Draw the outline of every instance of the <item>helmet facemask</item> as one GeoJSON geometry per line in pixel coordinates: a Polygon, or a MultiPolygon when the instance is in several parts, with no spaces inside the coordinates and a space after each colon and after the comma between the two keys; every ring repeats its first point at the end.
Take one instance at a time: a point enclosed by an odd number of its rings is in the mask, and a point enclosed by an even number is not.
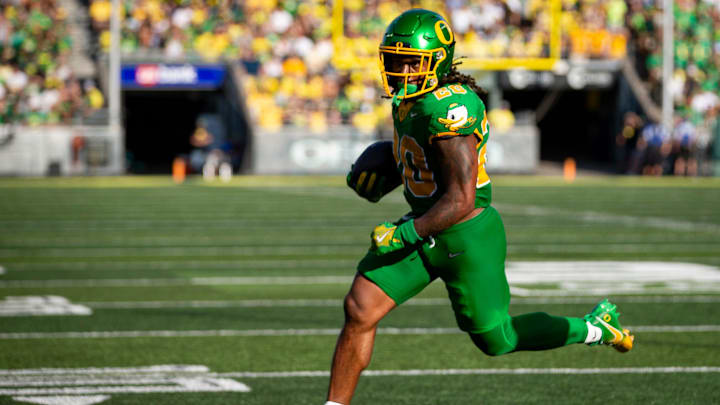
{"type": "Polygon", "coordinates": [[[417,96],[431,91],[437,87],[438,83],[437,67],[447,58],[447,53],[444,48],[439,48],[427,50],[405,47],[403,43],[399,42],[392,46],[381,46],[379,50],[381,75],[387,96],[403,99],[417,96]],[[411,69],[405,69],[405,65],[409,65],[411,69]]]}

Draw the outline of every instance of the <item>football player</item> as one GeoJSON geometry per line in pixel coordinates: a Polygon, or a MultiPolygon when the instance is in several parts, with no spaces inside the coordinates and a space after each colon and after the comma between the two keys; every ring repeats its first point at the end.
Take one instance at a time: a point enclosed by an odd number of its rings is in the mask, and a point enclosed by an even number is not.
{"type": "MultiPolygon", "coordinates": [[[[512,317],[508,314],[510,294],[504,268],[506,253],[506,238],[501,216],[491,205],[491,182],[485,169],[489,128],[485,107],[477,93],[484,93],[469,76],[459,73],[453,65],[455,39],[451,26],[438,14],[424,9],[412,9],[401,14],[387,28],[379,48],[382,78],[387,95],[392,98],[392,114],[394,122],[393,154],[411,211],[398,221],[381,223],[371,232],[371,248],[357,266],[358,273],[344,302],[345,323],[338,339],[333,359],[327,405],[350,404],[361,371],[370,363],[377,323],[391,310],[417,294],[438,277],[445,283],[458,325],[478,348],[488,355],[495,356],[522,350],[545,350],[576,343],[609,345],[622,352],[632,349],[633,337],[619,323],[615,306],[605,299],[583,318],[560,317],[538,312],[512,317]]],[[[376,186],[350,183],[351,187],[370,200],[378,200],[376,186]]],[[[365,181],[383,173],[361,177],[365,181]]]]}

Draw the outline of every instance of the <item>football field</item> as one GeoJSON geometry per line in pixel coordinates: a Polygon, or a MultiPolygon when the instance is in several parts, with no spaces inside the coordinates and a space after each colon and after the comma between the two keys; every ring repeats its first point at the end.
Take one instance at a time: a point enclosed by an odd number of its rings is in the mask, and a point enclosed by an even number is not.
{"type": "MultiPolygon", "coordinates": [[[[324,404],[333,347],[343,321],[342,300],[352,280],[356,262],[368,250],[370,230],[381,221],[398,219],[408,208],[398,190],[374,205],[357,198],[340,177],[239,177],[227,183],[192,180],[177,186],[167,177],[106,178],[0,179],[0,404],[293,404],[324,404]]],[[[545,352],[523,352],[487,358],[457,329],[444,285],[439,280],[381,321],[372,362],[360,381],[354,404],[720,404],[720,179],[585,177],[567,185],[560,178],[495,176],[493,201],[504,220],[508,239],[507,271],[512,293],[511,314],[544,311],[555,315],[582,316],[605,296],[618,304],[622,323],[636,334],[634,350],[624,355],[609,348],[578,345],[545,352]]]]}

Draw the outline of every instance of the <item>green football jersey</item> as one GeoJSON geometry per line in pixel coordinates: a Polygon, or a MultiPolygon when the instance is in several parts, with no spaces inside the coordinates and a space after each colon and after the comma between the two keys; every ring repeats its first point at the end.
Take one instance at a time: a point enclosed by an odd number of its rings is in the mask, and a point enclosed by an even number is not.
{"type": "Polygon", "coordinates": [[[442,183],[440,163],[432,151],[434,141],[455,136],[475,136],[478,141],[477,148],[478,170],[475,207],[488,207],[491,202],[491,184],[485,169],[487,140],[489,136],[488,120],[484,104],[474,91],[465,85],[451,84],[440,87],[431,93],[418,98],[411,98],[393,106],[394,138],[393,151],[397,167],[403,179],[404,193],[414,215],[422,215],[432,207],[445,191],[442,183]]]}

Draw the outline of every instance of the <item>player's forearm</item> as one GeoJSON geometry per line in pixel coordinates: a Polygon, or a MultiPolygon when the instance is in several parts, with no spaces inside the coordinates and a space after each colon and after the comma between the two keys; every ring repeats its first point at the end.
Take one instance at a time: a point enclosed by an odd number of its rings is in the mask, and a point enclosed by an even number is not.
{"type": "Polygon", "coordinates": [[[475,180],[477,176],[477,159],[475,149],[475,139],[471,137],[458,137],[450,139],[436,141],[436,155],[441,164],[442,169],[441,173],[445,191],[441,198],[423,215],[414,221],[416,231],[421,238],[437,234],[453,225],[471,213],[474,208],[475,196],[475,180]]]}
{"type": "Polygon", "coordinates": [[[455,192],[446,192],[431,209],[414,221],[415,228],[418,235],[423,238],[428,236],[437,234],[457,223],[462,219],[469,215],[474,209],[474,193],[471,195],[461,191],[455,192]]]}

